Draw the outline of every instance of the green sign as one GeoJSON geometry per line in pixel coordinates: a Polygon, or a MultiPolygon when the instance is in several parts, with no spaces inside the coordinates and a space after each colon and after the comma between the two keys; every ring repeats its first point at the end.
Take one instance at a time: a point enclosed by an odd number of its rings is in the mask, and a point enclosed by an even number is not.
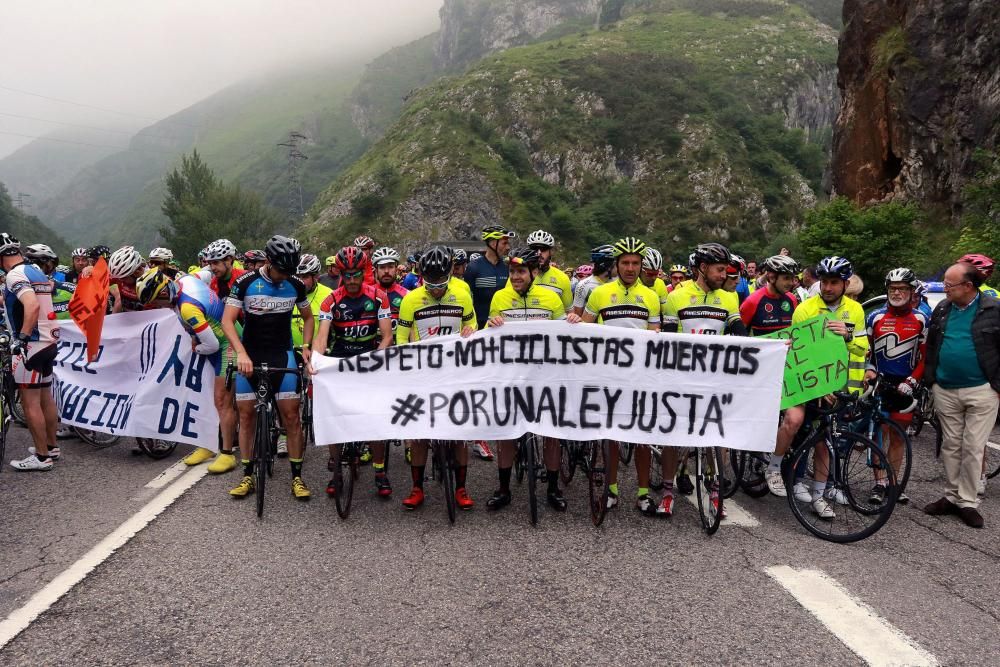
{"type": "Polygon", "coordinates": [[[845,389],[848,379],[848,353],[844,338],[830,331],[826,326],[826,317],[818,316],[765,337],[791,340],[785,362],[781,410],[845,389]]]}

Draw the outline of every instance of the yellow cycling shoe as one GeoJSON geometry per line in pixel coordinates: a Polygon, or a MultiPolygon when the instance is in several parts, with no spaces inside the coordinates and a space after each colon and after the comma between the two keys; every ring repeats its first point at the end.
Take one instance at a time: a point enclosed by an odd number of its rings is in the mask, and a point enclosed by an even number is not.
{"type": "Polygon", "coordinates": [[[292,493],[295,498],[304,500],[309,498],[311,496],[311,492],[300,477],[295,477],[292,482],[292,493]]]}
{"type": "Polygon", "coordinates": [[[208,473],[219,474],[228,472],[234,469],[237,463],[235,456],[231,453],[221,453],[221,451],[208,466],[208,473]]]}
{"type": "Polygon", "coordinates": [[[233,497],[241,498],[246,496],[254,490],[254,484],[251,476],[244,476],[239,484],[228,492],[233,497]]]}
{"type": "Polygon", "coordinates": [[[186,465],[191,466],[197,465],[205,462],[215,457],[215,451],[200,447],[183,459],[183,461],[186,465]]]}

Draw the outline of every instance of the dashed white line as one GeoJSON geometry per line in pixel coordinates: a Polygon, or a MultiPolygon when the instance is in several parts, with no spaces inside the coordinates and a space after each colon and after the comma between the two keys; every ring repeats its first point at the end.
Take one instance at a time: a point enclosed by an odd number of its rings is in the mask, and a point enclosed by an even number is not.
{"type": "Polygon", "coordinates": [[[995,443],[991,441],[987,441],[987,446],[991,448],[996,450],[1000,450],[1000,444],[995,443]]]}
{"type": "Polygon", "coordinates": [[[150,523],[163,511],[207,474],[207,466],[199,466],[192,469],[159,494],[94,547],[30,598],[24,605],[14,611],[0,623],[0,650],[5,646],[62,597],[90,574],[93,570],[150,523]]]}
{"type": "MultiPolygon", "coordinates": [[[[747,527],[756,527],[760,525],[759,520],[750,513],[735,502],[729,499],[723,499],[723,506],[726,516],[721,523],[722,526],[729,525],[747,527]]],[[[697,507],[697,501],[695,493],[683,496],[688,502],[697,507]]],[[[692,484],[696,484],[694,478],[689,475],[692,484]]]]}
{"type": "Polygon", "coordinates": [[[851,595],[838,583],[821,571],[804,569],[797,570],[787,566],[766,567],[766,573],[783,587],[808,611],[853,652],[868,664],[879,667],[904,665],[913,666],[932,666],[938,664],[936,658],[862,602],[851,595]]]}
{"type": "Polygon", "coordinates": [[[182,461],[177,461],[145,485],[145,488],[154,489],[162,488],[185,472],[189,467],[182,461]]]}

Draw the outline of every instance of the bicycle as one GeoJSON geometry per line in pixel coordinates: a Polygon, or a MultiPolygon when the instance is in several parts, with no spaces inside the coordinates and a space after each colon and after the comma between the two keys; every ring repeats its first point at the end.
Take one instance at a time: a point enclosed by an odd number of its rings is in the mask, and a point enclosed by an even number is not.
{"type": "Polygon", "coordinates": [[[445,498],[445,502],[448,519],[451,524],[455,523],[457,510],[456,491],[456,461],[454,453],[454,445],[453,441],[433,440],[431,445],[432,461],[432,475],[441,485],[445,498]]]}
{"type": "Polygon", "coordinates": [[[599,527],[603,522],[606,515],[609,494],[608,479],[608,464],[610,453],[610,446],[607,440],[595,441],[566,441],[562,443],[562,452],[560,464],[560,476],[564,484],[568,485],[573,479],[577,468],[581,468],[588,479],[588,490],[591,520],[594,527],[599,527]]]}
{"type": "MultiPolygon", "coordinates": [[[[12,420],[10,396],[5,388],[0,394],[0,471],[5,467],[5,454],[7,434],[12,420]]],[[[0,387],[6,388],[8,384],[8,378],[12,379],[10,369],[5,360],[0,366],[0,387]]],[[[0,335],[0,346],[9,353],[10,337],[5,333],[0,335]]]]}
{"type": "Polygon", "coordinates": [[[542,440],[536,435],[529,433],[518,438],[517,443],[518,448],[515,459],[515,466],[517,470],[517,480],[520,484],[526,476],[528,480],[528,494],[529,514],[532,525],[537,525],[538,518],[537,485],[538,481],[544,478],[545,469],[542,457],[542,440]]]}
{"type": "Polygon", "coordinates": [[[0,363],[4,371],[0,390],[5,400],[5,407],[4,414],[9,416],[14,422],[23,427],[27,425],[20,397],[19,389],[14,380],[12,369],[12,356],[10,350],[11,337],[7,331],[0,332],[0,363]]]}
{"type": "MultiPolygon", "coordinates": [[[[686,475],[690,459],[694,458],[695,477],[693,481],[699,510],[699,518],[706,535],[712,535],[720,528],[723,512],[724,495],[721,490],[725,481],[722,473],[724,469],[722,460],[721,447],[691,447],[681,449],[679,456],[681,463],[678,467],[678,475],[686,475]],[[711,494],[714,489],[718,494],[718,506],[712,502],[711,494]]],[[[664,446],[653,445],[652,447],[657,453],[651,459],[651,489],[659,491],[663,489],[661,459],[664,446]],[[654,487],[654,470],[656,474],[659,488],[654,487]]],[[[734,486],[735,482],[728,482],[734,486]]]]}
{"type": "MultiPolygon", "coordinates": [[[[271,387],[271,376],[302,372],[301,365],[294,368],[272,368],[265,364],[253,366],[251,380],[255,385],[255,408],[256,416],[252,458],[254,465],[254,482],[256,497],[256,511],[259,519],[263,515],[266,479],[273,475],[273,466],[277,453],[277,442],[280,430],[277,423],[277,408],[271,387]]],[[[228,366],[226,373],[226,385],[227,391],[231,390],[235,366],[228,366]]]]}
{"type": "MultiPolygon", "coordinates": [[[[904,428],[890,418],[889,413],[883,409],[884,393],[887,389],[884,382],[884,376],[879,373],[857,401],[858,408],[852,430],[857,430],[877,445],[886,453],[899,481],[900,495],[904,492],[910,476],[912,464],[912,444],[904,428]],[[885,443],[887,429],[896,434],[900,444],[899,451],[894,452],[890,442],[885,443]],[[900,459],[894,462],[893,458],[900,459]]],[[[908,407],[898,412],[908,414],[918,408],[918,401],[915,396],[908,407]]]]}
{"type": "Polygon", "coordinates": [[[338,460],[339,468],[334,471],[335,477],[334,486],[335,490],[334,497],[337,512],[341,519],[347,520],[350,512],[353,495],[353,490],[358,477],[360,456],[364,445],[358,442],[350,442],[330,446],[338,448],[338,460]]]}

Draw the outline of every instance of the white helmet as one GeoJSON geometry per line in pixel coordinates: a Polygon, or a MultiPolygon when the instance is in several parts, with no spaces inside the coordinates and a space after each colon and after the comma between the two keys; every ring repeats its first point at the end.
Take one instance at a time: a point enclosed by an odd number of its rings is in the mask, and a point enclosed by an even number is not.
{"type": "Polygon", "coordinates": [[[529,246],[533,246],[537,245],[552,248],[555,244],[555,240],[551,233],[544,230],[538,230],[529,234],[526,239],[526,244],[529,246]]]}
{"type": "Polygon", "coordinates": [[[400,263],[400,255],[395,249],[385,246],[376,249],[372,254],[371,259],[373,267],[388,263],[400,263]]]}
{"type": "Polygon", "coordinates": [[[300,275],[317,274],[321,272],[322,268],[321,262],[317,256],[313,254],[306,253],[301,255],[296,273],[300,275]]]}
{"type": "Polygon", "coordinates": [[[651,247],[647,247],[642,261],[642,268],[646,270],[655,271],[659,271],[662,267],[663,258],[661,253],[657,250],[651,247]]]}
{"type": "Polygon", "coordinates": [[[168,262],[173,259],[173,254],[171,250],[163,247],[157,247],[150,251],[148,258],[151,260],[158,260],[168,262]]]}
{"type": "Polygon", "coordinates": [[[798,274],[801,269],[800,265],[791,257],[784,255],[775,255],[766,259],[762,266],[765,272],[773,272],[779,274],[783,274],[794,275],[798,274]]]}
{"type": "Polygon", "coordinates": [[[58,256],[48,245],[39,243],[26,246],[23,250],[23,255],[32,262],[39,261],[58,261],[58,256]]]}
{"type": "Polygon", "coordinates": [[[232,242],[227,239],[219,239],[210,243],[204,250],[204,260],[211,261],[222,260],[231,257],[235,258],[237,251],[236,247],[232,242]]]}
{"type": "Polygon", "coordinates": [[[111,254],[109,262],[109,271],[112,277],[120,279],[131,275],[145,263],[142,257],[132,246],[124,246],[111,254]]]}

